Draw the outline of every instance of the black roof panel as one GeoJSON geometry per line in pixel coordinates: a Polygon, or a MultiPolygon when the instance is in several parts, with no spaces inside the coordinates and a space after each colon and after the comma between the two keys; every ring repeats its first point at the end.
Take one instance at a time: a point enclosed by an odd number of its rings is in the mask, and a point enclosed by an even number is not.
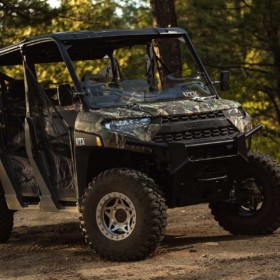
{"type": "Polygon", "coordinates": [[[69,50],[69,54],[72,60],[81,59],[86,59],[83,53],[78,51],[88,46],[96,50],[94,51],[96,58],[104,56],[110,49],[114,49],[131,44],[144,43],[149,40],[156,37],[168,37],[179,36],[185,34],[185,30],[178,28],[149,28],[145,29],[125,30],[112,30],[94,31],[86,30],[70,32],[61,32],[36,36],[26,39],[19,43],[0,49],[0,66],[21,64],[20,47],[27,47],[30,51],[30,53],[35,63],[52,62],[61,61],[62,59],[57,44],[61,42],[65,45],[71,46],[69,50]]]}

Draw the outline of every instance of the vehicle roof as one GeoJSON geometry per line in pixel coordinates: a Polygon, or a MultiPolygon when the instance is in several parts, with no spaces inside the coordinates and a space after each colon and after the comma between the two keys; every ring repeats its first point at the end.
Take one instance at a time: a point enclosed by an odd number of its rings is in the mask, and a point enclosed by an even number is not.
{"type": "Polygon", "coordinates": [[[143,43],[149,39],[161,37],[177,37],[186,34],[186,30],[179,28],[148,28],[144,29],[124,30],[107,30],[97,31],[85,30],[69,32],[60,32],[36,36],[24,40],[16,44],[0,49],[0,66],[21,64],[22,58],[21,60],[20,49],[26,45],[30,50],[34,63],[52,62],[61,61],[61,56],[56,45],[60,43],[71,47],[71,51],[73,47],[72,55],[70,54],[72,60],[82,59],[83,53],[82,48],[89,45],[95,49],[96,57],[100,57],[104,56],[104,51],[102,52],[101,50],[120,47],[131,44],[143,43]],[[97,49],[101,51],[100,55],[96,52],[97,49]]]}

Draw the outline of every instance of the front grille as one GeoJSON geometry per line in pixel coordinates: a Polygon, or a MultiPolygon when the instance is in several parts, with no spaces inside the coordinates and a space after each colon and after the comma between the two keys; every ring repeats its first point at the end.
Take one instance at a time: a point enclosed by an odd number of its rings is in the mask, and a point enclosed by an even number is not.
{"type": "Polygon", "coordinates": [[[221,156],[227,156],[235,154],[235,152],[234,145],[218,145],[220,146],[204,147],[192,148],[188,149],[188,155],[191,160],[197,160],[202,159],[213,158],[221,156]]]}
{"type": "Polygon", "coordinates": [[[214,128],[200,129],[195,130],[165,133],[158,133],[152,140],[158,143],[170,143],[180,141],[186,141],[202,139],[209,139],[213,138],[226,136],[230,136],[236,133],[237,131],[236,127],[231,126],[227,126],[227,127],[214,128]]]}
{"type": "Polygon", "coordinates": [[[165,116],[161,117],[162,123],[163,124],[169,124],[178,122],[182,122],[195,121],[210,119],[224,118],[224,115],[222,111],[213,111],[215,112],[197,114],[195,115],[177,115],[165,116]]]}
{"type": "Polygon", "coordinates": [[[173,143],[180,142],[186,144],[188,156],[191,160],[197,160],[211,158],[216,158],[222,156],[234,155],[236,152],[235,144],[224,144],[223,141],[226,138],[233,138],[238,132],[237,128],[225,117],[222,111],[216,111],[214,112],[197,114],[195,115],[173,115],[160,117],[162,126],[158,133],[153,137],[153,141],[159,143],[173,143]],[[200,145],[194,147],[192,144],[200,141],[200,145]],[[221,144],[212,144],[217,140],[221,140],[221,144]]]}
{"type": "Polygon", "coordinates": [[[232,136],[239,131],[225,118],[225,117],[222,111],[214,111],[214,112],[195,114],[197,115],[176,115],[164,116],[160,117],[163,128],[153,137],[153,141],[160,143],[169,143],[182,141],[203,140],[211,140],[212,138],[232,136]]]}

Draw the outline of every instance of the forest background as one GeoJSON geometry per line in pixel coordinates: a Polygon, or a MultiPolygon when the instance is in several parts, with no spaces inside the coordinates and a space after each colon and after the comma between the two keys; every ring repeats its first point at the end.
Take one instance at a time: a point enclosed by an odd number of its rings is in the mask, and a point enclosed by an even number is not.
{"type": "MultiPolygon", "coordinates": [[[[95,30],[121,28],[142,28],[154,26],[179,26],[187,30],[212,79],[217,81],[221,70],[231,70],[231,90],[219,93],[222,98],[237,100],[252,117],[254,124],[260,123],[265,127],[259,137],[254,137],[253,149],[262,151],[271,155],[280,160],[280,18],[280,0],[145,0],[141,1],[135,0],[57,0],[56,8],[50,5],[51,1],[37,0],[0,0],[0,48],[9,45],[34,35],[63,31],[70,31],[86,29],[95,30]]],[[[52,69],[48,69],[47,75],[51,75],[52,69]]]]}

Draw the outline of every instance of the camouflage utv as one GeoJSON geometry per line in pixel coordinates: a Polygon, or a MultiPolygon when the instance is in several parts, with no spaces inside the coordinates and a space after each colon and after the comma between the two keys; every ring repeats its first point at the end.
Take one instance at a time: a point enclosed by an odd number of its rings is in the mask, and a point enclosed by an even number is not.
{"type": "MultiPolygon", "coordinates": [[[[1,172],[0,203],[0,243],[8,240],[12,231],[14,211],[36,209],[43,211],[79,211],[82,232],[86,241],[99,255],[110,260],[125,261],[144,259],[154,251],[163,238],[167,220],[166,209],[204,203],[209,203],[213,215],[223,228],[234,234],[269,234],[280,226],[280,169],[277,163],[267,156],[249,151],[251,136],[261,129],[260,125],[252,128],[251,118],[237,102],[220,99],[186,32],[179,28],[158,28],[156,29],[65,32],[34,37],[0,50],[1,122],[0,130],[1,172]],[[173,71],[165,57],[161,57],[160,48],[166,42],[176,47],[180,63],[173,71]]],[[[222,72],[220,86],[223,91],[228,88],[228,72],[222,72]]]]}

